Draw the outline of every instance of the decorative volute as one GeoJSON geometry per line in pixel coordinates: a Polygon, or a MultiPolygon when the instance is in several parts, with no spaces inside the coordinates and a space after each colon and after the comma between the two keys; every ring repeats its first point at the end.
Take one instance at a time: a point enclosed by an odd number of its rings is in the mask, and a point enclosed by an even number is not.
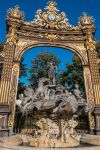
{"type": "Polygon", "coordinates": [[[15,8],[11,8],[9,9],[7,15],[8,13],[7,18],[7,19],[12,18],[20,20],[24,20],[24,16],[23,12],[20,11],[20,7],[17,5],[16,4],[15,8]]]}
{"type": "MultiPolygon", "coordinates": [[[[78,25],[76,26],[71,25],[68,21],[68,17],[67,19],[65,12],[60,12],[57,8],[57,3],[53,1],[49,1],[44,9],[44,12],[42,9],[38,9],[35,16],[35,20],[34,18],[31,22],[24,21],[24,15],[22,11],[20,11],[20,9],[18,5],[13,8],[12,8],[8,10],[7,21],[15,21],[20,24],[21,23],[27,26],[27,25],[32,26],[36,28],[51,29],[56,30],[54,29],[59,30],[65,30],[63,31],[70,30],[74,30],[74,31],[88,28],[93,27],[94,27],[94,20],[92,16],[88,16],[87,13],[84,12],[80,18],[79,17],[78,25]]],[[[9,24],[11,25],[10,22],[9,24]]]]}
{"type": "Polygon", "coordinates": [[[44,9],[47,10],[43,12],[41,9],[38,9],[35,16],[36,18],[30,23],[35,25],[36,25],[36,26],[44,28],[57,29],[73,29],[72,25],[70,25],[67,18],[66,19],[66,14],[64,12],[58,13],[60,11],[56,8],[57,4],[58,3],[51,1],[50,0],[47,4],[46,8],[44,9]]]}

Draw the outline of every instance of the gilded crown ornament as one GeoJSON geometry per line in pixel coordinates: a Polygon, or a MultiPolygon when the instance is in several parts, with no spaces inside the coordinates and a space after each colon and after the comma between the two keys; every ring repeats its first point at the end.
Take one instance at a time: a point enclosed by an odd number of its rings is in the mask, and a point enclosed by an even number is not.
{"type": "Polygon", "coordinates": [[[8,14],[7,18],[9,18],[9,17],[21,20],[24,20],[24,16],[23,12],[20,11],[20,7],[17,5],[16,4],[15,8],[11,8],[8,10],[8,14]]]}
{"type": "Polygon", "coordinates": [[[92,25],[94,24],[94,18],[92,16],[88,16],[86,12],[83,12],[82,16],[79,18],[79,25],[83,26],[92,25]]]}
{"type": "Polygon", "coordinates": [[[56,8],[57,4],[58,3],[51,1],[50,0],[47,4],[46,8],[44,9],[47,10],[43,12],[41,9],[38,9],[36,14],[35,16],[36,18],[30,23],[32,23],[38,26],[39,27],[53,29],[70,29],[74,28],[69,24],[67,17],[66,19],[66,14],[64,12],[58,13],[60,11],[56,8]]]}
{"type": "Polygon", "coordinates": [[[48,13],[57,14],[57,11],[60,11],[56,8],[57,4],[58,3],[51,1],[50,3],[50,0],[47,4],[46,8],[44,9],[46,9],[48,13]]]}

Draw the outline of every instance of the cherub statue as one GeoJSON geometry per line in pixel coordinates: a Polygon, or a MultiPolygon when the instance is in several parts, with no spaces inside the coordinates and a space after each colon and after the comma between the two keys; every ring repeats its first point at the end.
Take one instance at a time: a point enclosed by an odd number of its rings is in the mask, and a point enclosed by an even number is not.
{"type": "Polygon", "coordinates": [[[45,27],[45,22],[42,17],[43,14],[42,9],[38,9],[35,16],[36,18],[31,22],[33,22],[39,26],[43,27],[44,25],[45,27]]]}
{"type": "Polygon", "coordinates": [[[58,27],[61,29],[71,28],[72,27],[69,23],[67,17],[66,19],[66,14],[63,12],[61,12],[61,20],[62,21],[58,22],[58,27]]]}
{"type": "Polygon", "coordinates": [[[37,20],[41,18],[42,14],[42,10],[40,9],[38,9],[35,16],[37,20]]]}
{"type": "Polygon", "coordinates": [[[80,134],[79,136],[75,130],[75,128],[78,124],[78,122],[73,118],[71,119],[66,121],[65,125],[64,126],[64,130],[62,131],[64,131],[63,135],[64,137],[64,141],[67,141],[68,137],[74,138],[75,139],[79,141],[80,139],[80,134]]]}

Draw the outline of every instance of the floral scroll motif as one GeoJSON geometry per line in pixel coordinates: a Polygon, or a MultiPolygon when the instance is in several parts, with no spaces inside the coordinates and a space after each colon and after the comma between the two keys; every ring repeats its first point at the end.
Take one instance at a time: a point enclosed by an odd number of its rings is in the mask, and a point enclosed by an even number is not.
{"type": "Polygon", "coordinates": [[[37,17],[30,23],[25,23],[28,24],[33,24],[39,27],[43,28],[58,29],[71,29],[71,31],[74,27],[73,26],[69,24],[68,19],[67,19],[65,14],[64,12],[58,13],[59,11],[56,6],[58,5],[54,2],[52,1],[50,2],[48,2],[44,12],[40,9],[38,9],[35,17],[37,17]]]}
{"type": "Polygon", "coordinates": [[[9,102],[11,114],[9,116],[8,123],[11,128],[13,126],[14,116],[15,108],[15,104],[17,89],[18,80],[19,70],[19,65],[18,64],[14,64],[13,68],[12,69],[12,79],[11,88],[10,92],[11,90],[10,94],[10,98],[9,102]]]}

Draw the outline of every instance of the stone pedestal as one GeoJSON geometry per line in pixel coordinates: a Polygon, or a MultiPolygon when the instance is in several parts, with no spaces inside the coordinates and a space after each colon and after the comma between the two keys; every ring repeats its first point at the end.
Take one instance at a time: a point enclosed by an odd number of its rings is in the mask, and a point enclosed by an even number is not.
{"type": "Polygon", "coordinates": [[[88,134],[93,135],[95,135],[95,129],[90,129],[88,133],[88,134]]]}
{"type": "Polygon", "coordinates": [[[0,132],[4,130],[4,132],[7,128],[8,130],[8,120],[9,106],[6,104],[0,104],[0,132]]]}
{"type": "Polygon", "coordinates": [[[96,125],[95,129],[95,133],[98,135],[100,135],[100,104],[99,104],[95,106],[94,112],[96,125]]]}

